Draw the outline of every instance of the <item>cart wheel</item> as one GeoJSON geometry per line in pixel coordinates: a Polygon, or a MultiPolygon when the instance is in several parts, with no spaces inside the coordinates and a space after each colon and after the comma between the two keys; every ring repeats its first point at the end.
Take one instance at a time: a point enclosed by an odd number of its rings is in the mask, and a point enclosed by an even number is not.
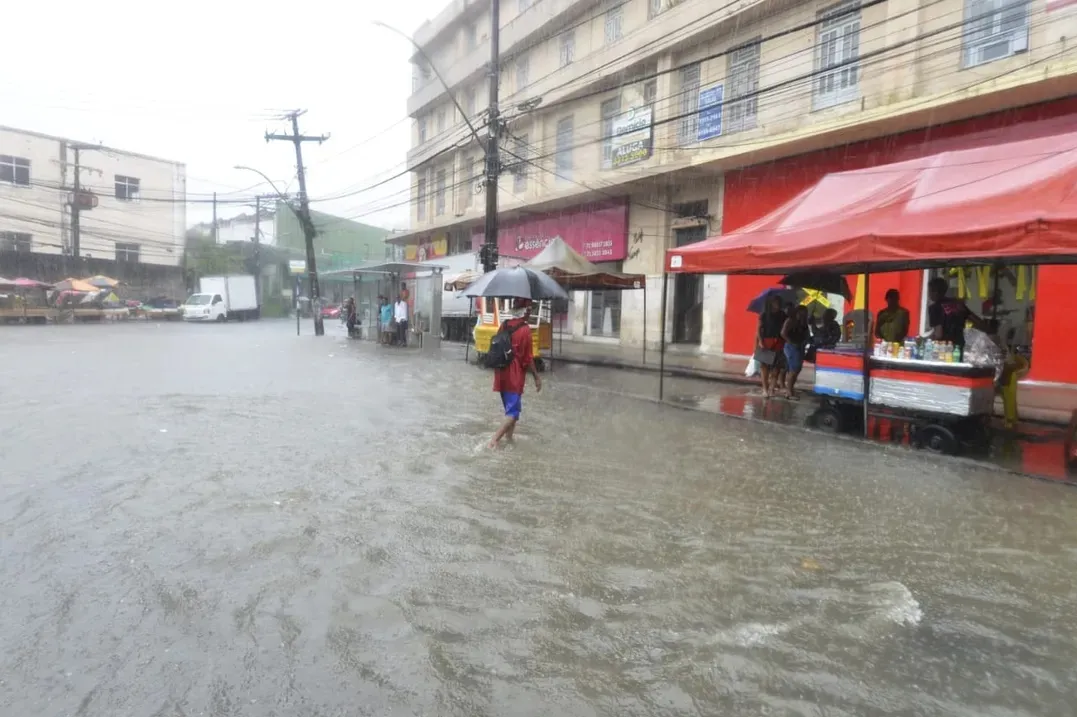
{"type": "Polygon", "coordinates": [[[833,406],[824,406],[817,410],[813,418],[815,427],[825,432],[835,434],[843,432],[845,424],[841,410],[833,406]]]}
{"type": "Polygon", "coordinates": [[[916,442],[926,450],[937,454],[958,455],[960,444],[953,432],[947,427],[936,424],[923,427],[918,433],[916,442]]]}

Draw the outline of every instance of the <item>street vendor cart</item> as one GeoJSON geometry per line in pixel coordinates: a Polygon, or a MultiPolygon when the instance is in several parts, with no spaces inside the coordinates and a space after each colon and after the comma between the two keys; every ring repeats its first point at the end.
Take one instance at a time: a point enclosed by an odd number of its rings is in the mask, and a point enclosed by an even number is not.
{"type": "MultiPolygon", "coordinates": [[[[1064,132],[952,151],[869,169],[832,173],[771,213],[735,231],[665,252],[665,285],[670,273],[779,275],[808,270],[861,276],[866,300],[872,273],[974,266],[998,267],[1005,262],[1030,265],[1077,264],[1077,128],[1064,132]]],[[[823,400],[814,422],[833,431],[860,427],[867,437],[875,417],[909,418],[917,444],[940,451],[955,452],[963,440],[986,431],[986,420],[993,412],[997,368],[976,366],[956,351],[941,360],[913,358],[895,353],[876,355],[873,333],[868,327],[857,342],[817,352],[814,394],[823,400]]],[[[662,326],[668,289],[663,287],[662,326]]],[[[660,375],[664,376],[664,331],[660,375]]]]}
{"type": "MultiPolygon", "coordinates": [[[[485,297],[475,298],[478,319],[473,330],[475,347],[480,361],[489,350],[491,340],[498,331],[504,318],[511,316],[512,299],[485,297]]],[[[551,318],[551,301],[538,301],[532,311],[529,320],[532,336],[532,355],[539,370],[544,370],[543,352],[549,353],[553,346],[553,336],[551,318]]]]}

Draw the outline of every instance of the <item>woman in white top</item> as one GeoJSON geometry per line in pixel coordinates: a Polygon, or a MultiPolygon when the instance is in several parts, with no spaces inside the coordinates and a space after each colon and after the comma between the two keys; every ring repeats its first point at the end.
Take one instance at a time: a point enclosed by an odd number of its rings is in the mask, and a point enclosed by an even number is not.
{"type": "Polygon", "coordinates": [[[408,304],[401,294],[394,305],[394,320],[396,324],[397,340],[398,345],[403,346],[407,346],[408,312],[408,304]]]}

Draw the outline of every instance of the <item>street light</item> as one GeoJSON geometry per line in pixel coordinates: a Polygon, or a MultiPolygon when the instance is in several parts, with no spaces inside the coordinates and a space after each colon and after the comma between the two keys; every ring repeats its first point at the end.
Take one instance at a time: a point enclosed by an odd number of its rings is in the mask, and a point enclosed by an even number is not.
{"type": "Polygon", "coordinates": [[[287,201],[287,196],[281,192],[273,180],[268,177],[265,173],[255,168],[243,165],[235,165],[232,169],[239,170],[244,170],[254,172],[260,176],[270,185],[281,200],[287,201]]]}

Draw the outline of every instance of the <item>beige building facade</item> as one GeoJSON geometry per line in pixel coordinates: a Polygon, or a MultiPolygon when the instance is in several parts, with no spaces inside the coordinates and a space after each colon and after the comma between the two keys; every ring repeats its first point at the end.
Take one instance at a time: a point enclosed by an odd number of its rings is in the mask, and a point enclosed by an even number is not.
{"type": "Polygon", "coordinates": [[[182,263],[186,222],[186,169],[184,164],[103,146],[79,144],[67,139],[19,129],[0,127],[0,250],[48,254],[70,254],[74,251],[70,207],[75,179],[75,146],[80,146],[79,171],[80,191],[93,206],[80,212],[80,256],[177,267],[182,263]]]}
{"type": "MultiPolygon", "coordinates": [[[[601,232],[623,233],[612,255],[600,257],[619,270],[648,275],[646,317],[642,292],[574,296],[566,318],[575,338],[639,346],[646,320],[649,344],[659,338],[662,258],[666,249],[727,231],[771,210],[793,172],[806,172],[802,158],[829,151],[817,164],[839,169],[833,154],[843,148],[855,166],[893,160],[883,144],[908,144],[911,131],[930,134],[932,129],[1063,99],[1077,91],[1077,4],[1069,0],[863,0],[850,2],[769,0],[710,2],[703,0],[501,0],[500,112],[504,118],[499,199],[502,221],[519,229],[518,246],[528,255],[560,227],[586,243],[588,208],[618,202],[626,206],[623,226],[603,226],[601,232]]],[[[454,236],[446,245],[471,248],[465,240],[482,232],[484,198],[481,192],[484,153],[467,122],[485,138],[490,2],[457,0],[414,35],[438,73],[417,52],[408,109],[414,121],[407,160],[411,175],[411,231],[392,241],[421,247],[454,236]]],[[[669,287],[666,338],[692,352],[743,353],[733,312],[744,313],[742,290],[724,276],[679,278],[669,287]]]]}

